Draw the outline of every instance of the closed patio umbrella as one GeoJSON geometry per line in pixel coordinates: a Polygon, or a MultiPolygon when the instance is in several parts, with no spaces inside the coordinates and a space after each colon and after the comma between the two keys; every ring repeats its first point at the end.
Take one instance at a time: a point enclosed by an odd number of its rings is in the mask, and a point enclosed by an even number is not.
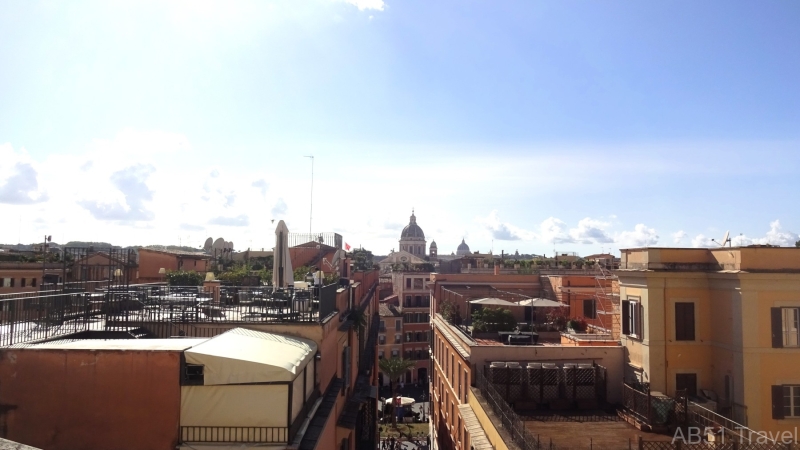
{"type": "Polygon", "coordinates": [[[483,299],[472,300],[468,303],[488,306],[525,306],[519,304],[497,298],[481,298],[483,299]]]}
{"type": "Polygon", "coordinates": [[[276,237],[273,261],[273,285],[277,288],[281,288],[294,285],[294,275],[291,260],[289,253],[288,236],[289,232],[288,228],[282,219],[278,224],[275,231],[276,237]]]}
{"type": "Polygon", "coordinates": [[[521,301],[516,304],[519,306],[544,307],[568,307],[569,305],[555,301],[547,299],[539,298],[534,298],[532,299],[526,299],[521,301]]]}

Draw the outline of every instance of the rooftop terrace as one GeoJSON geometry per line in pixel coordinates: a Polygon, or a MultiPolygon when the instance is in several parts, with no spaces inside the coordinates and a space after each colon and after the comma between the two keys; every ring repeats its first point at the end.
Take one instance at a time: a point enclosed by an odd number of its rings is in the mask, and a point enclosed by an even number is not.
{"type": "Polygon", "coordinates": [[[321,287],[318,291],[301,287],[294,289],[275,289],[271,287],[173,287],[157,284],[145,285],[117,286],[92,292],[34,292],[0,296],[0,347],[23,343],[47,340],[80,332],[113,331],[135,334],[148,332],[140,330],[142,326],[156,324],[167,325],[170,331],[159,333],[159,337],[194,335],[186,333],[186,325],[246,323],[320,323],[336,311],[347,309],[347,304],[338,304],[348,296],[336,295],[344,289],[335,284],[321,287]]]}

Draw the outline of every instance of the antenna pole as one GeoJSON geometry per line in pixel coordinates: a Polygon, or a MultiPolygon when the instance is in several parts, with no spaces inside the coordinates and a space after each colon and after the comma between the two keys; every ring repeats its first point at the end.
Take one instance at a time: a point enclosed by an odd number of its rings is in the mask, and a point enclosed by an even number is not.
{"type": "Polygon", "coordinates": [[[311,185],[310,202],[309,225],[309,235],[311,235],[312,231],[313,204],[313,191],[314,169],[314,155],[309,155],[304,157],[311,158],[311,185]]]}

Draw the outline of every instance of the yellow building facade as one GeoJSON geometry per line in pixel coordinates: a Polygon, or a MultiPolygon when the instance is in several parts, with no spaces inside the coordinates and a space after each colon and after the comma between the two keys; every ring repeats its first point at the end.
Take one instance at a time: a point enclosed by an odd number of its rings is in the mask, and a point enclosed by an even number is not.
{"type": "Polygon", "coordinates": [[[620,269],[617,273],[620,283],[620,310],[622,326],[622,345],[626,348],[625,380],[650,383],[650,390],[674,396],[677,390],[686,389],[692,396],[706,394],[715,399],[708,407],[754,430],[767,432],[792,431],[800,425],[800,248],[754,247],[702,249],[648,248],[622,250],[620,269]]]}

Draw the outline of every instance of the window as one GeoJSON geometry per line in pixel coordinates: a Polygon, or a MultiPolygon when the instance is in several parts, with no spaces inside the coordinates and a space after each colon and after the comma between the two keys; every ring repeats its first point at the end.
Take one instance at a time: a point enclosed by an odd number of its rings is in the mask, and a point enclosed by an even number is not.
{"type": "Polygon", "coordinates": [[[385,330],[385,321],[381,320],[379,324],[380,331],[381,330],[385,330]]]}
{"type": "Polygon", "coordinates": [[[10,278],[10,287],[14,287],[15,285],[15,280],[14,278],[10,278]]]}
{"type": "Polygon", "coordinates": [[[184,385],[204,385],[204,366],[202,365],[190,364],[186,363],[184,367],[184,371],[183,382],[184,385]]]}
{"type": "Polygon", "coordinates": [[[595,299],[584,299],[583,302],[583,316],[588,319],[597,319],[596,312],[596,308],[595,299]]]}
{"type": "Polygon", "coordinates": [[[36,278],[32,278],[31,281],[31,287],[36,287],[37,283],[37,279],[36,278]]]}
{"type": "Polygon", "coordinates": [[[414,278],[414,282],[413,283],[414,289],[423,289],[423,279],[421,278],[414,278]]]}
{"type": "Polygon", "coordinates": [[[396,331],[400,331],[402,327],[402,321],[398,319],[398,320],[395,321],[395,329],[396,331]]]}
{"type": "Polygon", "coordinates": [[[401,343],[402,341],[402,334],[395,334],[395,343],[401,343]]]}
{"type": "Polygon", "coordinates": [[[772,335],[773,348],[792,347],[796,347],[800,346],[800,307],[785,307],[781,308],[771,308],[772,335]]]}
{"type": "Polygon", "coordinates": [[[410,278],[406,278],[406,288],[411,288],[412,279],[410,278]]]}
{"type": "Polygon", "coordinates": [[[690,302],[675,302],[675,339],[678,341],[695,341],[695,320],[694,303],[690,302]]]}
{"type": "Polygon", "coordinates": [[[697,375],[694,373],[684,373],[680,374],[676,374],[676,390],[686,390],[688,396],[697,396],[697,375]]]}
{"type": "Polygon", "coordinates": [[[622,301],[622,320],[623,334],[639,339],[643,339],[643,307],[638,300],[629,300],[631,299],[622,301]]]}
{"type": "Polygon", "coordinates": [[[468,372],[465,367],[464,373],[463,371],[463,376],[465,389],[463,397],[463,402],[467,404],[467,395],[469,383],[468,382],[468,372]]]}
{"type": "Polygon", "coordinates": [[[796,418],[800,418],[800,385],[780,385],[778,386],[772,386],[772,405],[773,409],[772,413],[773,419],[796,418]]]}
{"type": "Polygon", "coordinates": [[[456,372],[458,380],[458,397],[461,398],[462,398],[462,386],[461,377],[457,375],[460,373],[461,369],[461,364],[459,361],[458,367],[458,371],[456,372]]]}
{"type": "Polygon", "coordinates": [[[385,345],[385,341],[386,341],[385,335],[379,335],[379,345],[385,345]]]}
{"type": "Polygon", "coordinates": [[[385,352],[383,351],[385,350],[380,350],[379,353],[379,359],[384,359],[385,352]]]}
{"type": "Polygon", "coordinates": [[[406,342],[411,342],[412,340],[412,334],[411,332],[407,332],[406,335],[406,342]]]}
{"type": "Polygon", "coordinates": [[[411,307],[412,305],[412,296],[410,295],[406,295],[405,297],[405,301],[404,305],[407,307],[411,307]]]}
{"type": "Polygon", "coordinates": [[[393,349],[392,352],[392,357],[395,358],[399,356],[399,350],[395,349],[393,349]]]}
{"type": "Polygon", "coordinates": [[[24,278],[20,278],[20,287],[26,287],[26,279],[23,277],[24,278]]]}

